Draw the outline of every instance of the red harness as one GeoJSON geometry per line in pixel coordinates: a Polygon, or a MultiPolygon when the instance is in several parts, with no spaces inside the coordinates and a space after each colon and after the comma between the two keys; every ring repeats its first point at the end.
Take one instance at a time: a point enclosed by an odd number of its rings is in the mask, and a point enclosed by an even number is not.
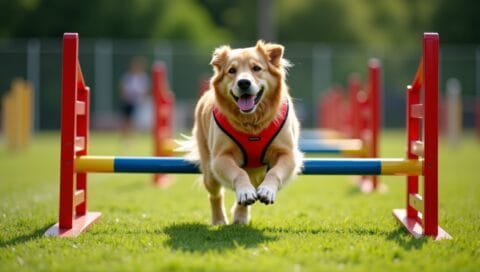
{"type": "Polygon", "coordinates": [[[237,130],[233,127],[225,116],[219,111],[217,107],[213,107],[213,116],[216,123],[222,131],[234,141],[242,151],[244,160],[242,167],[245,168],[258,168],[267,164],[263,161],[264,157],[269,146],[280,131],[287,119],[289,106],[287,100],[281,106],[279,115],[271,122],[269,126],[256,135],[248,134],[237,130]]]}

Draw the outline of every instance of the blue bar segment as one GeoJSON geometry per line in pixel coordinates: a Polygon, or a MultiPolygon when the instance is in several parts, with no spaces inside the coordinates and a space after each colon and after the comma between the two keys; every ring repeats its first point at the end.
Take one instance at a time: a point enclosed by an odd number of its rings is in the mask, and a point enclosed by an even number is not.
{"type": "Polygon", "coordinates": [[[301,141],[299,143],[299,148],[302,152],[307,153],[312,153],[333,154],[340,154],[342,153],[342,149],[336,146],[324,145],[316,143],[301,141]]]}
{"type": "Polygon", "coordinates": [[[177,173],[181,174],[192,173],[200,173],[198,166],[180,157],[114,157],[114,172],[135,173],[177,173]]]}
{"type": "Polygon", "coordinates": [[[332,175],[381,175],[381,161],[378,159],[334,159],[308,158],[304,160],[304,164],[302,174],[307,175],[327,174],[332,175]]]}
{"type": "MultiPolygon", "coordinates": [[[[195,173],[200,173],[198,166],[188,161],[181,157],[115,157],[114,162],[114,172],[133,173],[176,173],[180,174],[195,173]]],[[[334,159],[312,158],[305,158],[302,173],[308,175],[324,174],[335,175],[381,175],[381,160],[377,159],[334,159]]]]}

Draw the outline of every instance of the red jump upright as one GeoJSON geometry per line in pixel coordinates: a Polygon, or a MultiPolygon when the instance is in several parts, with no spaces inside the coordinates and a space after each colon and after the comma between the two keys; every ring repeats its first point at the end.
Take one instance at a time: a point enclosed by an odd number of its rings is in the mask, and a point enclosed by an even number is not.
{"type": "Polygon", "coordinates": [[[407,87],[407,106],[406,110],[407,132],[407,143],[406,158],[411,159],[423,158],[424,163],[423,172],[423,197],[419,192],[419,181],[418,176],[407,176],[407,186],[406,209],[397,209],[393,211],[395,216],[415,237],[428,236],[438,239],[451,239],[451,236],[438,226],[438,95],[439,37],[437,33],[425,33],[423,37],[423,56],[412,84],[407,87]]]}
{"type": "Polygon", "coordinates": [[[60,184],[59,222],[46,231],[46,236],[77,236],[96,220],[100,216],[100,212],[87,212],[87,173],[75,173],[75,156],[87,155],[88,150],[89,128],[89,121],[90,117],[89,112],[89,88],[85,83],[78,59],[79,43],[78,33],[65,33],[63,38],[62,73],[61,143],[60,184]]]}
{"type": "MultiPolygon", "coordinates": [[[[368,81],[365,90],[354,92],[355,96],[353,104],[357,104],[356,109],[357,114],[352,114],[358,116],[354,121],[352,126],[356,128],[354,137],[362,140],[366,147],[366,153],[363,157],[370,158],[379,158],[379,145],[381,124],[380,99],[380,91],[381,87],[380,70],[381,65],[378,59],[371,59],[368,63],[368,81]]],[[[364,192],[369,192],[377,190],[379,186],[379,176],[365,176],[361,178],[360,189],[364,192]]]]}
{"type": "MultiPolygon", "coordinates": [[[[152,89],[154,102],[153,105],[154,113],[153,118],[154,122],[153,127],[154,156],[171,156],[173,153],[173,146],[172,142],[173,132],[174,107],[175,99],[173,94],[169,89],[165,64],[161,62],[156,62],[152,68],[152,89]]],[[[154,174],[154,184],[160,187],[167,186],[170,182],[171,177],[166,174],[154,174]]]]}

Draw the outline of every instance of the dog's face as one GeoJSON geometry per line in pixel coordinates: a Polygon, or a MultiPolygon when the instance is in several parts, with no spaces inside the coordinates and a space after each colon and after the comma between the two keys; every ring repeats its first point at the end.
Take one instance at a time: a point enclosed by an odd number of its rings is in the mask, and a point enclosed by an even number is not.
{"type": "Polygon", "coordinates": [[[284,49],[281,45],[275,44],[269,44],[259,41],[255,47],[236,49],[231,49],[227,46],[220,47],[215,50],[211,63],[214,67],[215,74],[212,79],[212,82],[218,102],[228,106],[227,107],[233,114],[238,112],[249,115],[255,113],[258,108],[271,106],[279,100],[281,96],[280,91],[280,86],[284,79],[285,74],[284,69],[287,62],[282,59],[284,49]]]}

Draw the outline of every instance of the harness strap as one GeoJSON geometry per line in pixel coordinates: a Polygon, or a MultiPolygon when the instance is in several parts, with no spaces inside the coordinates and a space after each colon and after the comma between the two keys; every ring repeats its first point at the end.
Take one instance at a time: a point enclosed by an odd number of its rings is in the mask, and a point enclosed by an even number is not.
{"type": "Polygon", "coordinates": [[[242,132],[235,129],[224,115],[220,112],[215,105],[213,109],[213,116],[216,123],[222,131],[234,141],[241,150],[243,155],[243,168],[254,168],[266,165],[267,164],[263,161],[267,150],[271,143],[278,134],[287,120],[289,108],[288,100],[281,105],[280,111],[276,118],[269,124],[269,126],[256,135],[242,132]]]}

